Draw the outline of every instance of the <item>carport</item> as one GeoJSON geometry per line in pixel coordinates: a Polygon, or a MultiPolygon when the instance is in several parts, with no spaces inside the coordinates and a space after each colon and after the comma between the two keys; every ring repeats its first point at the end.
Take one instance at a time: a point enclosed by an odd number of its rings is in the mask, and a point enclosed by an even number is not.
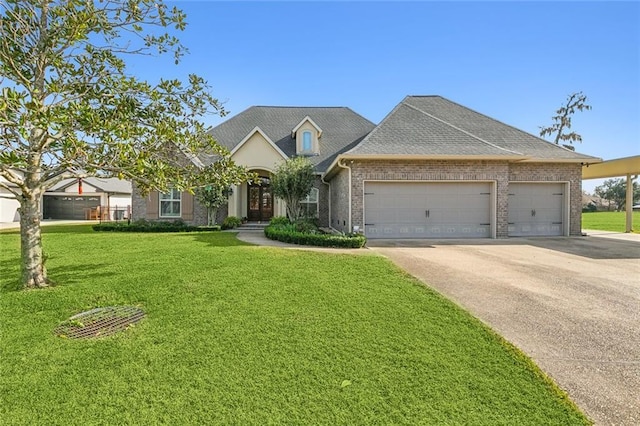
{"type": "Polygon", "coordinates": [[[583,165],[582,176],[583,180],[626,176],[626,228],[625,232],[631,232],[633,219],[632,218],[633,194],[632,175],[634,179],[640,172],[640,155],[604,161],[600,163],[592,164],[587,163],[583,165]]]}

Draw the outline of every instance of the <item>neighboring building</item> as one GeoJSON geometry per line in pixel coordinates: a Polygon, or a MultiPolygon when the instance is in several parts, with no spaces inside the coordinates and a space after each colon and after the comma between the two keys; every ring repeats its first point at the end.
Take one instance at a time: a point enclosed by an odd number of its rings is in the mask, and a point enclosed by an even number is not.
{"type": "MultiPolygon", "coordinates": [[[[210,131],[220,144],[229,148],[233,161],[256,172],[263,178],[261,185],[241,185],[235,188],[224,214],[267,222],[272,216],[285,214],[284,201],[273,198],[268,180],[278,164],[293,156],[306,156],[313,162],[317,173],[316,183],[304,206],[318,217],[320,224],[345,232],[363,232],[369,238],[499,238],[513,236],[580,235],[582,198],[581,183],[582,164],[602,161],[597,158],[577,153],[534,136],[438,96],[408,96],[377,126],[348,108],[253,106],[210,131]]],[[[152,193],[144,198],[133,192],[133,217],[160,220],[179,218],[198,224],[206,222],[206,210],[196,202],[190,194],[176,191],[166,194],[152,193]]],[[[215,158],[200,152],[195,162],[208,164],[215,158]]]]}
{"type": "MultiPolygon", "coordinates": [[[[15,199],[13,199],[14,195],[8,190],[1,186],[0,187],[0,222],[15,222],[19,221],[19,212],[18,214],[19,202],[15,199]]],[[[16,186],[8,181],[4,178],[0,176],[0,182],[12,188],[16,188],[16,186]]]]}
{"type": "Polygon", "coordinates": [[[114,178],[87,177],[82,179],[82,193],[80,193],[79,183],[77,178],[64,179],[45,192],[43,199],[43,219],[92,220],[121,220],[129,217],[131,209],[131,199],[132,187],[131,182],[114,178]]]}

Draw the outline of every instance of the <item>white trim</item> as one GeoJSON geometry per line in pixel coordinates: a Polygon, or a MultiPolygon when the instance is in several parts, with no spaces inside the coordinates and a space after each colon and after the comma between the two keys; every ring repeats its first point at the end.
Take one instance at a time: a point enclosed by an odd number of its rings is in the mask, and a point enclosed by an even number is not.
{"type": "MultiPolygon", "coordinates": [[[[173,215],[167,216],[162,214],[162,208],[161,206],[163,201],[175,202],[177,200],[173,198],[169,199],[162,199],[161,197],[163,193],[162,192],[158,192],[158,218],[169,219],[182,218],[182,204],[183,206],[182,200],[183,202],[182,195],[182,191],[177,191],[180,195],[179,203],[180,209],[178,216],[173,215]]],[[[172,188],[171,187],[172,195],[174,190],[173,188],[172,188]]]]}
{"type": "Polygon", "coordinates": [[[378,179],[364,179],[362,182],[362,226],[363,234],[365,231],[365,213],[366,209],[365,194],[365,187],[367,182],[396,183],[423,183],[427,184],[448,183],[486,183],[490,184],[490,203],[489,207],[490,227],[490,239],[497,239],[497,180],[453,180],[449,179],[443,180],[402,180],[394,179],[390,180],[378,179]]]}
{"type": "Polygon", "coordinates": [[[313,187],[312,187],[309,194],[304,199],[300,201],[300,204],[316,204],[316,216],[319,220],[319,214],[320,196],[320,192],[319,188],[313,187]],[[315,190],[317,193],[315,202],[307,201],[309,197],[309,195],[315,190]]]}
{"type": "Polygon", "coordinates": [[[277,151],[284,160],[290,159],[270,138],[257,126],[249,132],[245,138],[230,151],[231,158],[256,132],[260,134],[272,147],[272,148],[277,151]]]}
{"type": "MultiPolygon", "coordinates": [[[[511,183],[520,184],[562,184],[564,188],[564,196],[562,208],[563,208],[562,216],[563,220],[563,236],[570,236],[571,221],[571,217],[570,213],[571,209],[570,200],[571,200],[570,195],[571,181],[528,181],[508,181],[509,187],[511,183]]],[[[507,212],[507,227],[508,225],[508,210],[507,212]]],[[[507,237],[509,237],[508,230],[507,231],[507,237]]],[[[508,187],[507,196],[509,192],[509,188],[508,187]]],[[[509,205],[507,201],[507,210],[509,205]]]]}
{"type": "Polygon", "coordinates": [[[318,140],[321,136],[322,134],[322,130],[307,114],[292,130],[292,138],[295,139],[296,137],[296,133],[299,129],[305,122],[309,122],[316,130],[318,133],[318,140]]]}

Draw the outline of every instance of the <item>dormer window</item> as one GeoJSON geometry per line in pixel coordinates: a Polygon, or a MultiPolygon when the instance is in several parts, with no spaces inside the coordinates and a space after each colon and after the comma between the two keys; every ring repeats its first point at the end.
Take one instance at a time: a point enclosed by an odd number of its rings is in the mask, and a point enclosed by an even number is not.
{"type": "Polygon", "coordinates": [[[307,116],[292,129],[292,138],[294,138],[296,142],[296,154],[306,156],[320,155],[320,139],[322,135],[322,131],[318,125],[308,116],[307,116]]]}
{"type": "Polygon", "coordinates": [[[302,144],[302,149],[303,153],[311,153],[313,148],[312,139],[312,135],[311,131],[306,130],[302,132],[303,137],[302,144]]]}

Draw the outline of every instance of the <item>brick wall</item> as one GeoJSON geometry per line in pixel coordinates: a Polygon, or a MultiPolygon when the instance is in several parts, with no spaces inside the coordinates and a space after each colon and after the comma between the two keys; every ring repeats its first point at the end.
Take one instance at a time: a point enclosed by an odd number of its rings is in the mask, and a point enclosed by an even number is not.
{"type": "Polygon", "coordinates": [[[557,181],[564,182],[569,182],[569,215],[570,225],[569,234],[575,236],[581,235],[582,199],[582,168],[581,164],[544,163],[512,163],[509,169],[509,181],[551,182],[557,181]]]}
{"type": "Polygon", "coordinates": [[[344,232],[351,232],[348,228],[348,175],[348,170],[340,169],[340,171],[334,176],[330,182],[331,188],[331,209],[330,226],[335,229],[344,232]]]}
{"type": "MultiPolygon", "coordinates": [[[[352,193],[352,205],[351,218],[352,226],[360,226],[363,230],[363,203],[364,181],[369,180],[422,181],[491,181],[496,183],[496,237],[503,238],[508,236],[508,181],[537,181],[541,182],[564,181],[570,182],[570,235],[580,235],[581,229],[581,168],[580,164],[536,163],[510,163],[502,161],[389,161],[358,160],[351,163],[352,175],[351,189],[352,193]]],[[[341,230],[347,230],[342,224],[348,212],[345,198],[348,193],[348,171],[342,170],[332,179],[332,227],[341,230]]]]}

